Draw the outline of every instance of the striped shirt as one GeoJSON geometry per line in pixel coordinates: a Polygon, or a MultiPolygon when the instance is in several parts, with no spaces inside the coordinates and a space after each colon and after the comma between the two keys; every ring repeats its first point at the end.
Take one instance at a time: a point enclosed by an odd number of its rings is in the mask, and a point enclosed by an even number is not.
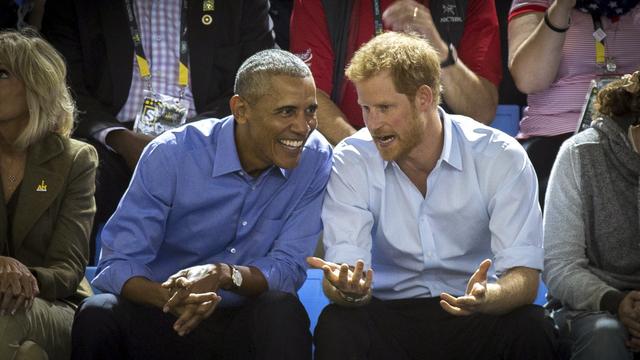
{"type": "MultiPolygon", "coordinates": [[[[558,73],[552,84],[545,90],[528,95],[528,105],[525,109],[520,125],[519,137],[542,136],[552,136],[576,131],[577,126],[591,81],[599,72],[595,59],[594,25],[591,16],[574,9],[571,14],[571,27],[567,32],[558,73]]],[[[640,6],[636,6],[633,10],[614,21],[604,17],[601,19],[603,28],[607,35],[605,42],[605,55],[613,58],[619,73],[631,73],[640,67],[640,6]]],[[[509,18],[525,13],[545,11],[551,4],[553,0],[513,0],[509,18]]]]}
{"type": "MultiPolygon", "coordinates": [[[[152,88],[155,92],[176,97],[179,96],[181,88],[178,84],[178,74],[181,16],[181,10],[182,0],[134,0],[137,21],[145,56],[150,64],[152,88]]],[[[128,99],[118,114],[117,119],[121,122],[126,122],[134,120],[141,107],[145,82],[140,75],[135,53],[132,57],[133,65],[132,79],[128,99]]],[[[188,119],[196,114],[193,95],[189,86],[186,87],[184,97],[188,101],[189,107],[188,119]]]]}

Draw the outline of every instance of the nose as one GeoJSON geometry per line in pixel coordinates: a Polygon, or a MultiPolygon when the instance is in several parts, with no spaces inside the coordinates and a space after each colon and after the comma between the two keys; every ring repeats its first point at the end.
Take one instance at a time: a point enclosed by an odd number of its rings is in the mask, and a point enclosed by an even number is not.
{"type": "Polygon", "coordinates": [[[297,134],[306,136],[311,130],[315,129],[317,122],[315,115],[311,117],[305,114],[300,114],[296,116],[291,126],[292,131],[297,134]]]}
{"type": "Polygon", "coordinates": [[[377,114],[375,110],[373,110],[367,111],[363,110],[363,119],[368,129],[371,130],[377,129],[380,125],[380,118],[379,114],[377,114]]]}

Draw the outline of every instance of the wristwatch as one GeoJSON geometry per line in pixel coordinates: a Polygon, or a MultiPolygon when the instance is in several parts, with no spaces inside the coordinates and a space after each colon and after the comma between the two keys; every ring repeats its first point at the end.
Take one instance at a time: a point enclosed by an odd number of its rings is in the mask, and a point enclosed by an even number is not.
{"type": "Polygon", "coordinates": [[[232,289],[237,289],[241,287],[243,280],[242,274],[241,273],[234,265],[228,264],[228,267],[229,265],[231,271],[232,289]]]}
{"type": "Polygon", "coordinates": [[[458,60],[458,58],[457,51],[455,47],[452,43],[448,43],[448,54],[446,59],[440,64],[441,68],[445,68],[449,66],[454,65],[458,60]]]}

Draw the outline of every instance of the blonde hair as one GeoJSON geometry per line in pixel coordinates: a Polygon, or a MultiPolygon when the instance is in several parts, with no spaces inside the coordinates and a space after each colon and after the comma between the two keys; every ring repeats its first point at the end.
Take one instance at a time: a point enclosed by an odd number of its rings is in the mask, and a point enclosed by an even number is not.
{"type": "Polygon", "coordinates": [[[26,29],[19,32],[15,31],[0,31],[0,65],[8,71],[24,84],[26,95],[26,101],[29,113],[29,120],[24,130],[16,140],[13,145],[21,149],[25,149],[45,136],[47,132],[53,132],[65,137],[69,137],[73,127],[75,112],[75,104],[66,85],[66,67],[62,56],[33,30],[26,29]]]}
{"type": "Polygon", "coordinates": [[[594,106],[597,113],[610,117],[618,117],[631,115],[635,117],[640,116],[640,70],[630,74],[626,74],[620,79],[612,82],[599,91],[596,97],[596,101],[594,106]]]}
{"type": "Polygon", "coordinates": [[[433,92],[435,103],[439,105],[441,88],[440,79],[440,67],[438,53],[426,40],[414,34],[410,34],[394,32],[386,32],[374,38],[362,46],[353,56],[345,72],[346,76],[352,81],[356,82],[368,79],[384,71],[389,71],[397,92],[408,96],[410,100],[414,98],[419,87],[423,85],[429,86],[433,92]]]}

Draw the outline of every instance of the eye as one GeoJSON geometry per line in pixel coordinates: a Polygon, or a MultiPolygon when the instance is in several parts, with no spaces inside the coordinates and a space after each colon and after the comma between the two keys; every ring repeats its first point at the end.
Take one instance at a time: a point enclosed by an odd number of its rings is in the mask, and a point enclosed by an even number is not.
{"type": "Polygon", "coordinates": [[[390,105],[382,104],[384,105],[379,105],[378,108],[381,113],[385,113],[390,109],[390,105]]]}
{"type": "Polygon", "coordinates": [[[311,116],[315,116],[315,115],[317,111],[317,105],[312,105],[305,109],[305,111],[306,115],[311,116]]]}
{"type": "Polygon", "coordinates": [[[290,117],[294,115],[295,113],[295,108],[291,107],[285,107],[278,110],[278,114],[284,117],[290,117]]]}

